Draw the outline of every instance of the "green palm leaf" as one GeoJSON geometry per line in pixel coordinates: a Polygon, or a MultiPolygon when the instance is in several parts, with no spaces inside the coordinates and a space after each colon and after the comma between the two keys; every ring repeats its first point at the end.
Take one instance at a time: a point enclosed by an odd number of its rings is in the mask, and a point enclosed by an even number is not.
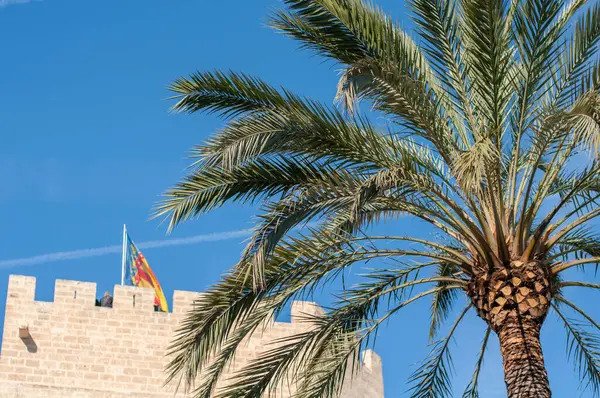
{"type": "MultiPolygon", "coordinates": [[[[508,397],[521,398],[524,384],[544,398],[551,396],[538,334],[552,306],[567,329],[568,355],[575,360],[582,383],[596,395],[600,393],[599,342],[588,326],[598,329],[598,322],[561,294],[573,288],[599,289],[594,281],[565,281],[562,272],[575,267],[582,269],[600,264],[600,243],[592,228],[600,212],[600,69],[600,2],[589,0],[412,0],[408,3],[417,30],[415,39],[379,7],[362,0],[283,0],[284,7],[271,13],[269,25],[342,68],[335,98],[342,109],[275,87],[256,77],[234,72],[198,72],[172,82],[173,111],[183,113],[208,112],[225,119],[222,128],[192,151],[193,162],[186,178],[165,193],[164,200],[155,207],[155,215],[169,219],[169,228],[232,202],[255,204],[260,201],[256,227],[238,263],[199,299],[179,328],[169,352],[168,379],[200,397],[260,397],[289,382],[295,384],[298,398],[338,396],[360,366],[360,351],[373,345],[381,323],[422,297],[431,298],[429,336],[432,341],[453,312],[455,301],[464,293],[487,328],[473,375],[462,397],[477,398],[483,360],[491,333],[498,335],[503,354],[523,349],[522,341],[528,342],[528,366],[518,354],[504,356],[506,375],[508,397]],[[326,312],[309,320],[314,327],[299,335],[283,338],[225,381],[223,377],[239,346],[290,303],[324,288],[337,291],[337,298],[326,312]],[[374,236],[369,228],[385,221],[405,229],[386,236],[374,236]],[[357,284],[348,285],[346,274],[370,264],[357,284]],[[568,319],[562,309],[572,309],[585,323],[568,319]]],[[[448,346],[467,307],[410,380],[414,397],[443,397],[451,395],[452,364],[448,346]]]]}
{"type": "Polygon", "coordinates": [[[488,327],[485,333],[483,340],[481,349],[479,354],[474,373],[466,389],[463,394],[463,398],[478,398],[480,397],[478,389],[479,385],[479,379],[483,362],[484,357],[488,342],[491,331],[491,328],[488,327]]]}
{"type": "Polygon", "coordinates": [[[600,338],[595,334],[585,329],[583,325],[567,318],[563,315],[558,307],[555,305],[553,306],[559,317],[564,323],[567,334],[567,353],[570,359],[574,360],[576,368],[582,380],[581,385],[584,388],[590,388],[595,396],[598,394],[600,386],[600,338]]]}
{"type": "Polygon", "coordinates": [[[450,342],[459,324],[472,305],[469,303],[461,312],[445,338],[433,344],[432,350],[421,366],[413,374],[409,381],[414,384],[411,395],[412,398],[435,398],[439,397],[443,398],[452,396],[451,385],[452,360],[449,349],[450,342]]]}

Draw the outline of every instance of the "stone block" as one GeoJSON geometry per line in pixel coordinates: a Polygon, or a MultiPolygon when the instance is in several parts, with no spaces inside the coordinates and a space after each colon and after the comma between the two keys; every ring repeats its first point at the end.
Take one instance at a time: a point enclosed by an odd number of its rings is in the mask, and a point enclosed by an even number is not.
{"type": "Polygon", "coordinates": [[[96,296],[96,283],[65,280],[56,280],[55,284],[54,299],[54,305],[60,304],[68,306],[76,306],[92,308],[95,304],[96,296]]]}
{"type": "Polygon", "coordinates": [[[126,311],[152,313],[154,310],[154,303],[155,291],[151,288],[140,288],[132,286],[126,286],[116,285],[114,288],[113,309],[120,311],[126,311]]]}

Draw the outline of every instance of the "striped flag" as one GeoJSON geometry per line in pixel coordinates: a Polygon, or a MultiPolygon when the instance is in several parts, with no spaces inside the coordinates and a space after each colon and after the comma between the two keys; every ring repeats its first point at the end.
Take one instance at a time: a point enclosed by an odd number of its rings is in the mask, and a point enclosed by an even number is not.
{"type": "Polygon", "coordinates": [[[168,312],[168,306],[161,287],[157,279],[145,258],[141,252],[137,248],[127,233],[126,238],[126,250],[125,259],[126,263],[125,270],[126,275],[125,276],[126,281],[132,285],[145,288],[154,288],[155,292],[155,297],[154,304],[164,312],[168,312]]]}

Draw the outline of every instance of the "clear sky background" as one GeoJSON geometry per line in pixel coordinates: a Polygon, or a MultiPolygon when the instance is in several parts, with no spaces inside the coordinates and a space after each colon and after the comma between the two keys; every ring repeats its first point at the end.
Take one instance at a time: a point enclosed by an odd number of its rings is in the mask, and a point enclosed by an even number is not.
{"type": "MultiPolygon", "coordinates": [[[[169,115],[168,84],[178,77],[197,70],[230,69],[260,76],[276,85],[282,85],[298,93],[332,103],[338,71],[318,58],[298,49],[296,44],[264,26],[268,10],[281,4],[276,0],[228,1],[162,1],[0,0],[0,308],[4,308],[6,287],[10,273],[37,276],[37,300],[52,301],[55,278],[97,282],[99,295],[120,281],[120,253],[32,265],[11,261],[50,253],[120,245],[122,224],[126,222],[133,240],[140,242],[243,230],[252,226],[253,207],[232,204],[178,228],[170,237],[166,237],[166,226],[148,219],[152,207],[164,190],[184,175],[187,151],[213,133],[222,123],[211,116],[169,115]]],[[[237,260],[243,245],[243,237],[239,234],[229,239],[144,250],[146,256],[162,284],[170,303],[173,289],[203,291],[237,260]]],[[[406,397],[408,377],[428,351],[428,302],[422,302],[402,312],[380,332],[375,350],[383,357],[386,397],[406,397]]],[[[579,382],[573,367],[567,362],[563,326],[552,315],[544,325],[543,340],[551,383],[556,397],[592,396],[578,389],[579,382]]],[[[480,320],[471,315],[461,328],[453,345],[456,395],[460,396],[471,375],[485,327],[480,320]]],[[[489,347],[481,382],[481,397],[505,397],[498,345],[494,336],[489,347]]],[[[382,226],[383,231],[401,234],[409,230],[428,235],[428,230],[406,218],[382,226]]],[[[412,29],[402,0],[379,0],[380,4],[406,27],[412,29]]],[[[574,292],[567,296],[599,315],[597,293],[574,292]]]]}

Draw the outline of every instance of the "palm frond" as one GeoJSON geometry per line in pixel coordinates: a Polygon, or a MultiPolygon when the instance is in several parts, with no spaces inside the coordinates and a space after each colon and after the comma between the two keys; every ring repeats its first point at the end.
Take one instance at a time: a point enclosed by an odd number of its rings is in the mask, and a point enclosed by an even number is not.
{"type": "Polygon", "coordinates": [[[585,282],[575,281],[562,281],[558,283],[557,283],[556,287],[560,289],[564,288],[565,287],[583,287],[595,289],[600,289],[600,284],[589,283],[585,282]]]}
{"type": "MultiPolygon", "coordinates": [[[[291,191],[276,202],[269,202],[264,207],[264,212],[259,215],[260,222],[242,256],[243,260],[253,255],[257,262],[264,261],[279,240],[296,225],[322,215],[325,219],[323,223],[333,233],[345,232],[353,234],[363,226],[364,211],[373,207],[378,201],[388,199],[391,193],[382,191],[374,195],[364,195],[365,184],[369,181],[369,170],[353,169],[335,169],[329,167],[324,179],[317,179],[301,184],[298,188],[291,191]]],[[[439,167],[440,161],[429,152],[420,148],[408,140],[397,147],[399,160],[394,167],[395,170],[402,170],[402,175],[411,176],[419,174],[428,175],[449,187],[450,183],[444,169],[439,167]]],[[[393,196],[402,196],[394,200],[387,200],[388,205],[397,204],[397,206],[387,210],[413,214],[421,212],[411,210],[419,200],[417,195],[411,195],[406,191],[400,192],[396,191],[393,196]]],[[[413,181],[413,191],[420,190],[418,182],[413,181]]],[[[436,215],[434,209],[430,208],[430,215],[436,215]]]]}
{"type": "Polygon", "coordinates": [[[175,106],[176,110],[188,112],[207,111],[217,112],[229,117],[237,117],[205,144],[194,148],[193,157],[201,159],[195,164],[232,168],[258,156],[279,153],[304,153],[313,147],[317,153],[312,156],[333,158],[352,163],[361,162],[380,164],[395,161],[395,149],[401,150],[403,144],[392,138],[385,138],[365,120],[357,117],[351,118],[345,117],[337,110],[297,96],[284,89],[278,90],[259,79],[236,73],[204,72],[193,75],[173,88],[181,99],[175,106]],[[370,161],[363,157],[367,151],[372,155],[370,161]],[[332,146],[340,148],[341,152],[334,150],[332,146]]]}
{"type": "Polygon", "coordinates": [[[445,338],[433,344],[432,350],[421,366],[414,372],[409,381],[415,385],[411,389],[411,398],[440,398],[451,397],[452,393],[451,386],[452,361],[449,349],[449,345],[456,329],[472,305],[469,303],[459,315],[445,338]]]}
{"type": "Polygon", "coordinates": [[[359,0],[341,1],[337,0],[284,0],[290,12],[276,11],[270,20],[271,25],[276,29],[300,41],[304,45],[316,50],[322,55],[347,65],[352,65],[364,59],[374,59],[386,64],[398,64],[411,73],[413,77],[422,76],[432,77],[427,61],[420,52],[419,48],[405,32],[388,16],[376,7],[359,0]]]}
{"type": "Polygon", "coordinates": [[[413,79],[395,66],[380,66],[370,59],[350,67],[346,70],[338,86],[337,98],[345,98],[347,103],[353,103],[362,98],[372,100],[374,108],[386,114],[410,132],[428,141],[443,158],[447,164],[451,165],[450,161],[458,149],[465,146],[468,139],[463,133],[459,120],[451,124],[447,122],[448,118],[455,120],[455,116],[449,114],[448,107],[444,107],[445,99],[439,99],[439,95],[425,81],[413,79]]]}
{"type": "Polygon", "coordinates": [[[587,257],[576,260],[573,260],[558,264],[552,267],[551,270],[552,274],[557,274],[573,267],[589,264],[600,264],[600,257],[587,257]]]}
{"type": "MultiPolygon", "coordinates": [[[[209,362],[215,353],[222,351],[205,376],[211,378],[203,385],[214,386],[218,378],[235,353],[237,346],[263,322],[276,314],[292,299],[310,293],[316,288],[337,278],[343,269],[354,263],[371,259],[410,255],[437,256],[426,252],[394,250],[373,250],[352,244],[352,240],[338,235],[315,231],[310,236],[294,238],[281,242],[265,265],[265,286],[261,289],[255,289],[252,278],[248,278],[246,269],[240,266],[195,301],[194,308],[182,323],[167,354],[172,358],[167,370],[169,382],[180,377],[185,386],[191,386],[196,376],[209,362]]],[[[394,281],[402,281],[419,269],[432,265],[430,262],[401,270],[395,270],[390,277],[394,281]]],[[[405,281],[406,285],[396,289],[403,289],[421,283],[434,283],[436,278],[424,281],[405,281]]],[[[454,277],[455,285],[461,281],[454,277]]],[[[207,387],[206,393],[213,389],[207,387]]]]}
{"type": "Polygon", "coordinates": [[[232,377],[231,382],[219,396],[221,398],[239,396],[259,397],[271,387],[276,386],[287,375],[299,383],[297,396],[305,398],[333,397],[341,390],[349,361],[356,359],[361,347],[370,340],[380,324],[394,312],[419,299],[439,289],[459,288],[460,284],[451,285],[417,294],[398,305],[385,316],[379,319],[373,320],[378,302],[391,295],[401,299],[409,288],[416,285],[436,282],[436,278],[428,278],[417,280],[408,279],[415,269],[409,268],[403,271],[391,271],[373,276],[374,282],[362,284],[344,293],[344,298],[337,304],[335,309],[324,315],[307,318],[314,326],[310,331],[275,341],[277,347],[265,352],[232,377]]]}
{"type": "Polygon", "coordinates": [[[213,167],[209,168],[200,168],[182,182],[164,194],[165,200],[155,210],[155,217],[170,215],[170,230],[177,224],[193,217],[201,215],[229,201],[252,202],[260,198],[269,198],[278,195],[284,195],[295,188],[305,185],[317,185],[319,180],[325,184],[336,172],[331,166],[319,165],[304,160],[281,157],[264,160],[260,159],[248,162],[231,170],[213,167]]]}
{"type": "MultiPolygon", "coordinates": [[[[466,78],[462,50],[462,30],[459,21],[461,11],[459,2],[444,0],[411,0],[408,5],[413,9],[413,19],[418,27],[417,31],[423,40],[423,50],[431,62],[433,68],[443,84],[454,98],[460,115],[464,115],[472,135],[477,139],[478,127],[471,106],[469,88],[466,78]]],[[[470,140],[466,138],[464,144],[469,144],[470,140]]]]}
{"type": "MultiPolygon", "coordinates": [[[[511,195],[510,202],[515,195],[518,161],[521,149],[521,142],[524,135],[533,121],[537,111],[536,100],[540,95],[539,88],[545,84],[549,74],[545,73],[553,64],[552,60],[556,57],[555,44],[558,34],[561,29],[552,24],[561,9],[561,1],[551,0],[542,1],[526,2],[522,5],[517,6],[519,9],[514,18],[514,31],[518,38],[518,48],[521,64],[520,72],[523,77],[518,80],[517,101],[517,110],[514,114],[513,125],[513,156],[510,168],[511,177],[509,190],[511,195]]],[[[512,207],[514,203],[508,203],[512,207]]]]}
{"type": "Polygon", "coordinates": [[[478,389],[479,385],[479,378],[487,345],[492,328],[488,327],[485,332],[481,348],[478,357],[474,373],[466,389],[463,394],[462,398],[480,398],[478,389]]]}
{"type": "MultiPolygon", "coordinates": [[[[441,325],[449,316],[455,301],[457,298],[456,290],[441,290],[433,295],[431,307],[431,321],[430,326],[429,339],[433,340],[437,334],[437,332],[441,325]]],[[[443,263],[438,266],[437,276],[450,276],[456,274],[459,270],[455,265],[447,263],[443,263]]],[[[438,282],[439,287],[446,285],[448,282],[438,282]]]]}
{"type": "Polygon", "coordinates": [[[231,118],[247,113],[260,111],[285,105],[289,98],[287,98],[262,80],[239,73],[214,71],[215,72],[196,72],[188,78],[178,78],[169,88],[175,95],[170,98],[178,100],[172,108],[176,112],[194,113],[199,111],[216,112],[222,117],[231,118]]]}
{"type": "MultiPolygon", "coordinates": [[[[417,131],[427,130],[425,137],[433,141],[439,151],[446,155],[451,149],[452,131],[445,125],[434,122],[439,119],[440,104],[448,105],[450,102],[417,46],[410,37],[378,9],[359,0],[342,1],[330,0],[307,1],[301,0],[287,0],[291,12],[276,12],[271,21],[273,26],[326,56],[348,65],[340,84],[337,97],[343,100],[348,108],[352,109],[357,99],[362,96],[374,96],[376,106],[392,115],[400,116],[417,131]]],[[[445,112],[450,112],[456,129],[463,130],[457,116],[446,106],[445,112]]],[[[463,132],[462,139],[467,140],[463,132]]]]}
{"type": "MultiPolygon", "coordinates": [[[[568,351],[586,387],[600,395],[600,340],[586,327],[600,328],[594,319],[561,294],[568,287],[600,289],[600,285],[591,282],[563,281],[562,271],[600,262],[600,242],[591,227],[600,214],[600,64],[597,58],[600,39],[600,3],[583,0],[409,0],[420,39],[415,40],[389,16],[366,0],[284,0],[285,9],[272,13],[269,24],[342,68],[336,96],[344,109],[329,106],[238,72],[196,72],[171,84],[175,113],[208,112],[224,118],[224,126],[208,141],[194,148],[189,176],[169,191],[155,213],[170,218],[169,228],[228,203],[261,203],[257,226],[237,265],[197,301],[181,325],[169,350],[168,379],[190,390],[200,374],[200,385],[192,392],[198,397],[259,397],[289,382],[296,385],[298,398],[334,397],[355,372],[361,350],[373,344],[380,324],[414,301],[431,296],[430,338],[435,337],[451,312],[460,289],[472,293],[473,279],[485,280],[520,263],[538,262],[551,277],[550,288],[554,307],[567,329],[568,351]],[[240,345],[281,312],[291,302],[340,283],[341,293],[331,309],[311,319],[304,333],[280,340],[235,374],[224,389],[217,387],[240,345]],[[433,227],[435,238],[420,238],[413,233],[374,237],[367,229],[377,222],[405,217],[406,226],[419,221],[433,227]],[[349,265],[376,264],[357,286],[346,286],[345,273],[349,265]],[[362,106],[368,104],[388,129],[370,122],[362,106]],[[559,310],[568,307],[590,324],[570,320],[559,310]],[[306,226],[308,233],[296,233],[298,226],[306,226]]],[[[444,397],[450,395],[451,363],[449,343],[468,306],[411,379],[413,397],[444,397]]],[[[476,398],[484,355],[491,331],[487,329],[474,373],[462,397],[476,398]]]]}
{"type": "Polygon", "coordinates": [[[551,229],[552,232],[564,224],[570,217],[577,215],[577,218],[550,237],[547,243],[547,248],[552,248],[553,245],[560,244],[569,245],[575,247],[579,246],[584,247],[587,245],[593,244],[594,237],[586,233],[585,227],[581,227],[589,221],[599,216],[600,212],[598,208],[593,209],[586,213],[578,215],[579,210],[591,204],[595,203],[597,194],[592,199],[580,205],[578,205],[573,209],[564,217],[556,222],[551,229]]]}
{"type": "Polygon", "coordinates": [[[569,358],[575,361],[575,366],[582,380],[581,387],[585,389],[590,388],[595,397],[600,391],[600,338],[595,334],[585,329],[583,325],[567,318],[563,315],[559,307],[553,304],[554,309],[564,324],[567,334],[567,353],[569,358]]]}
{"type": "Polygon", "coordinates": [[[266,287],[260,290],[254,289],[253,283],[242,268],[235,269],[199,298],[194,304],[194,308],[182,323],[168,351],[171,360],[167,369],[169,382],[179,377],[187,387],[192,385],[197,374],[208,364],[211,357],[227,342],[231,349],[222,355],[220,361],[216,361],[211,372],[213,385],[229,360],[234,356],[236,346],[245,336],[241,331],[251,332],[250,322],[246,322],[246,328],[237,330],[237,340],[228,341],[236,326],[250,317],[257,324],[278,312],[287,302],[304,289],[312,289],[324,276],[334,274],[355,261],[360,261],[370,257],[366,252],[358,253],[347,251],[347,264],[340,258],[335,258],[335,253],[339,251],[344,252],[344,240],[327,234],[313,233],[310,237],[293,239],[288,242],[282,242],[271,258],[265,265],[266,287]],[[257,316],[251,317],[256,308],[262,302],[261,310],[262,318],[257,316]],[[274,292],[281,292],[267,303],[265,299],[274,292]],[[285,275],[278,272],[287,269],[285,275]]]}
{"type": "Polygon", "coordinates": [[[465,192],[481,192],[485,189],[486,185],[494,182],[488,180],[489,170],[493,170],[499,162],[501,154],[492,140],[488,138],[477,142],[468,149],[457,155],[454,161],[454,170],[457,180],[465,192]]]}
{"type": "MultiPolygon", "coordinates": [[[[361,316],[354,317],[342,312],[344,321],[344,329],[327,343],[308,364],[308,371],[303,375],[301,380],[299,397],[308,398],[332,397],[340,393],[344,380],[344,376],[353,375],[358,364],[356,360],[360,348],[367,346],[374,341],[379,326],[392,315],[409,304],[419,299],[443,290],[460,288],[460,284],[437,287],[417,294],[392,307],[381,318],[373,319],[376,307],[365,307],[365,298],[373,296],[373,290],[367,283],[360,287],[364,292],[354,292],[343,301],[348,309],[361,316]],[[350,367],[350,372],[346,371],[350,367]]],[[[401,291],[396,291],[393,295],[400,294],[397,299],[402,300],[403,295],[401,291]]],[[[381,297],[374,296],[378,299],[372,303],[376,305],[381,297]]]]}
{"type": "Polygon", "coordinates": [[[583,13],[577,20],[574,25],[574,31],[571,40],[566,41],[561,50],[559,60],[560,79],[555,87],[554,96],[555,106],[564,109],[571,105],[576,98],[583,92],[587,91],[591,88],[581,84],[589,68],[589,62],[597,52],[598,48],[597,44],[600,39],[600,4],[594,4],[583,13]],[[580,91],[583,87],[584,91],[580,91]]]}
{"type": "Polygon", "coordinates": [[[589,233],[585,230],[577,230],[556,241],[552,238],[552,244],[548,243],[547,247],[552,248],[552,245],[556,245],[559,248],[554,247],[553,255],[548,259],[552,260],[556,260],[560,258],[564,261],[568,261],[573,257],[577,260],[591,256],[596,257],[600,256],[600,237],[589,233]]]}
{"type": "Polygon", "coordinates": [[[462,4],[464,23],[464,40],[466,59],[467,73],[472,83],[473,91],[473,104],[478,114],[488,122],[490,131],[483,132],[484,136],[492,138],[496,144],[500,144],[507,116],[513,90],[509,73],[514,58],[509,44],[510,36],[509,19],[507,15],[508,8],[507,1],[471,0],[463,0],[462,4]]]}
{"type": "Polygon", "coordinates": [[[579,307],[577,306],[573,303],[562,296],[560,295],[556,295],[555,294],[554,299],[560,303],[564,304],[568,306],[575,311],[584,318],[599,331],[600,331],[600,324],[599,324],[589,315],[579,307]]]}

